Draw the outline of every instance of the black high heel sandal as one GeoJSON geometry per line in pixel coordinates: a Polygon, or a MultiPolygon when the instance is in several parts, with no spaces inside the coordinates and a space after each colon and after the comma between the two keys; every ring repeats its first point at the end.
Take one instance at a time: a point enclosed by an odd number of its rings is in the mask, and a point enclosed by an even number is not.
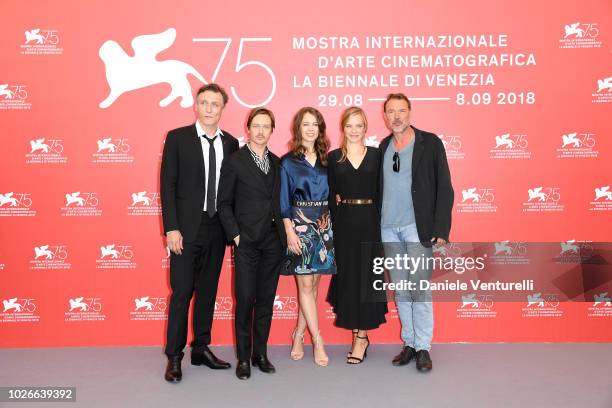
{"type": "MultiPolygon", "coordinates": [[[[352,347],[353,347],[355,340],[356,337],[359,331],[359,329],[352,329],[352,344],[351,342],[352,347]]],[[[351,356],[351,352],[350,350],[347,354],[347,358],[349,358],[351,356]]]]}
{"type": "Polygon", "coordinates": [[[364,337],[356,335],[355,338],[364,339],[367,341],[367,344],[362,358],[356,357],[351,354],[351,355],[347,357],[347,364],[360,364],[364,361],[367,356],[367,351],[369,347],[370,344],[369,339],[367,335],[364,337]]]}

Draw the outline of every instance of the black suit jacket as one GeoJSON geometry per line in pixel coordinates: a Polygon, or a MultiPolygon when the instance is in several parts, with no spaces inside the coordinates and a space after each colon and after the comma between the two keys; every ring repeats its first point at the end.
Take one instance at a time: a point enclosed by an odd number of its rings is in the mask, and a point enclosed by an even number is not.
{"type": "Polygon", "coordinates": [[[280,159],[269,151],[270,163],[270,170],[274,179],[273,190],[268,189],[263,172],[256,165],[246,144],[223,162],[218,192],[218,212],[228,239],[232,240],[240,234],[240,243],[247,242],[259,242],[270,230],[270,210],[272,212],[282,245],[286,247],[286,236],[280,212],[280,159]]]}
{"type": "MultiPolygon", "coordinates": [[[[422,243],[429,243],[433,237],[442,238],[448,241],[451,227],[451,215],[454,199],[454,194],[445,149],[443,144],[439,137],[434,134],[412,127],[415,132],[415,142],[412,160],[412,196],[417,227],[419,238],[422,243]]],[[[384,185],[384,173],[383,169],[385,153],[393,137],[392,133],[380,143],[382,155],[380,174],[380,194],[379,206],[382,206],[382,201],[384,185]]]]}
{"type": "MultiPolygon", "coordinates": [[[[169,131],[164,146],[160,177],[160,191],[164,232],[179,230],[187,243],[196,239],[201,220],[206,192],[205,188],[207,177],[205,170],[202,146],[195,125],[194,124],[169,131]]],[[[222,131],[221,139],[223,147],[224,160],[239,148],[238,140],[227,132],[222,131]]]]}

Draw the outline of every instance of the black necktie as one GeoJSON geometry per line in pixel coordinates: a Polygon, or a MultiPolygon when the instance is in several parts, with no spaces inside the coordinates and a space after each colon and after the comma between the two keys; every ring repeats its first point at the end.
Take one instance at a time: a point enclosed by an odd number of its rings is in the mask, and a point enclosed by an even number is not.
{"type": "Polygon", "coordinates": [[[210,140],[207,136],[203,136],[205,140],[207,140],[209,144],[209,154],[208,179],[206,196],[207,200],[206,211],[209,217],[213,217],[216,212],[215,206],[216,196],[216,156],[215,152],[214,143],[216,136],[211,139],[210,140]]]}

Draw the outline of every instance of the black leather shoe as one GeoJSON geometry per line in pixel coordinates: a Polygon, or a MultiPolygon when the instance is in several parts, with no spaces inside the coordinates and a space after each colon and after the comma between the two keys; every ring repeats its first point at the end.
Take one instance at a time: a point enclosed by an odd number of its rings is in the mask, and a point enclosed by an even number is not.
{"type": "Polygon", "coordinates": [[[204,347],[197,349],[192,349],[191,356],[191,364],[196,366],[205,365],[212,369],[229,369],[231,366],[231,364],[225,361],[218,359],[212,352],[208,347],[204,347]]]}
{"type": "Polygon", "coordinates": [[[276,371],[274,366],[269,360],[265,354],[263,355],[257,355],[252,357],[252,362],[253,366],[257,366],[260,370],[261,371],[265,373],[275,373],[276,371]]]}
{"type": "Polygon", "coordinates": [[[395,366],[403,366],[408,364],[416,355],[416,350],[413,348],[409,346],[405,346],[399,354],[395,356],[393,360],[392,359],[392,364],[395,366]]]}
{"type": "Polygon", "coordinates": [[[176,383],[180,382],[182,378],[182,374],[181,365],[182,356],[171,356],[173,357],[168,357],[168,361],[165,373],[165,380],[169,382],[176,383]]]}
{"type": "Polygon", "coordinates": [[[249,362],[250,361],[238,361],[236,369],[236,377],[242,380],[246,380],[250,378],[251,374],[251,368],[249,362]]]}
{"type": "Polygon", "coordinates": [[[416,352],[416,366],[418,371],[423,372],[427,372],[431,370],[432,368],[432,361],[430,357],[429,352],[426,350],[420,350],[416,352]]]}

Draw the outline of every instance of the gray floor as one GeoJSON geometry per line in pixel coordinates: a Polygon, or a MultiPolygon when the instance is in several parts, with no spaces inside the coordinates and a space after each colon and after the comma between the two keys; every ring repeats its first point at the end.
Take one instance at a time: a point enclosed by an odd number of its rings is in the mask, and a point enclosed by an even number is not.
{"type": "Polygon", "coordinates": [[[434,371],[427,374],[417,373],[414,362],[404,367],[394,367],[389,363],[399,347],[373,345],[365,362],[357,367],[345,364],[346,346],[328,346],[331,363],[326,369],[314,365],[309,346],[305,358],[297,363],[289,359],[287,346],[271,347],[268,354],[277,367],[277,374],[270,375],[254,370],[250,381],[240,381],[234,377],[233,350],[226,347],[214,349],[220,357],[232,362],[232,370],[214,371],[204,367],[190,366],[187,354],[183,366],[183,381],[179,384],[168,384],[163,380],[164,358],[160,348],[108,348],[8,349],[0,350],[0,386],[46,385],[77,386],[77,403],[19,403],[12,406],[25,407],[61,406],[76,407],[216,407],[220,408],[247,407],[343,407],[347,408],[366,407],[443,407],[552,408],[569,407],[612,408],[612,346],[608,344],[454,344],[433,346],[434,371]]]}

